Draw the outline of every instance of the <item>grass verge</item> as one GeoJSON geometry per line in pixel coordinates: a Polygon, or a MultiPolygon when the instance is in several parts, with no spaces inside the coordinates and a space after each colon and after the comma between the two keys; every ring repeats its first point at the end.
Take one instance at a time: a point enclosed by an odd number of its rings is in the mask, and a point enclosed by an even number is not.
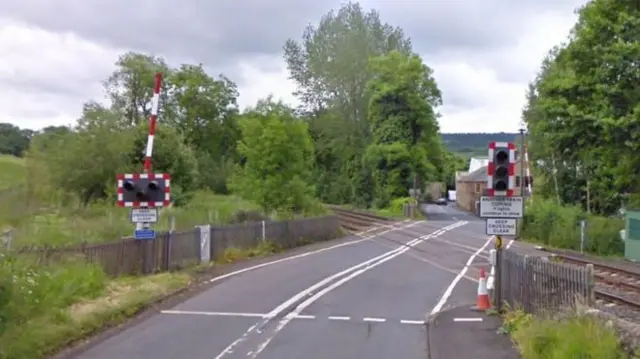
{"type": "MultiPolygon", "coordinates": [[[[129,210],[116,207],[114,203],[99,203],[86,207],[68,205],[48,206],[23,200],[24,193],[12,193],[12,200],[0,201],[0,229],[9,227],[13,229],[14,246],[35,245],[61,246],[77,244],[81,242],[94,243],[109,241],[132,235],[133,226],[129,220],[129,210]]],[[[237,197],[220,195],[203,191],[194,194],[192,200],[184,206],[163,209],[158,222],[154,227],[157,231],[169,230],[170,218],[174,217],[176,230],[191,228],[195,225],[208,223],[214,225],[244,220],[253,220],[263,218],[255,204],[237,197]]]]}
{"type": "Polygon", "coordinates": [[[523,359],[626,359],[631,358],[625,354],[620,345],[616,332],[611,328],[596,318],[590,316],[575,314],[566,314],[562,319],[535,317],[520,310],[508,310],[504,317],[504,322],[501,332],[510,334],[521,354],[523,359]]]}
{"type": "MultiPolygon", "coordinates": [[[[140,277],[124,277],[111,280],[107,279],[98,267],[70,262],[47,268],[37,268],[6,257],[0,272],[0,325],[0,351],[0,359],[34,359],[45,358],[92,335],[122,323],[149,307],[153,303],[187,287],[196,282],[202,273],[213,267],[213,263],[177,272],[140,277]]],[[[258,247],[246,249],[229,248],[219,260],[220,264],[260,257],[277,252],[281,249],[269,241],[264,241],[258,247]]]]}
{"type": "MultiPolygon", "coordinates": [[[[363,209],[347,204],[339,206],[345,209],[359,210],[372,213],[379,216],[386,217],[393,219],[398,219],[405,218],[404,211],[404,203],[410,203],[417,204],[416,200],[411,197],[404,197],[395,199],[390,203],[388,207],[384,208],[369,208],[363,209]]],[[[419,212],[416,212],[416,217],[419,217],[419,212]]]]}
{"type": "Polygon", "coordinates": [[[0,172],[0,191],[1,191],[20,185],[24,183],[26,179],[26,168],[24,160],[19,158],[7,155],[0,155],[0,168],[2,169],[0,172]]]}

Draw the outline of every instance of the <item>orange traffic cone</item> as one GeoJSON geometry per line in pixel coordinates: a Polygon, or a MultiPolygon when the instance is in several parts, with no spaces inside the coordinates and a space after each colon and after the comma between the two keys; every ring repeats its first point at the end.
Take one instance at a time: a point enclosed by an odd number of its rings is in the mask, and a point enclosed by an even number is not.
{"type": "Polygon", "coordinates": [[[471,309],[479,311],[485,311],[491,308],[491,305],[488,292],[487,285],[487,281],[485,272],[483,268],[480,268],[480,274],[477,295],[477,304],[471,309]]]}

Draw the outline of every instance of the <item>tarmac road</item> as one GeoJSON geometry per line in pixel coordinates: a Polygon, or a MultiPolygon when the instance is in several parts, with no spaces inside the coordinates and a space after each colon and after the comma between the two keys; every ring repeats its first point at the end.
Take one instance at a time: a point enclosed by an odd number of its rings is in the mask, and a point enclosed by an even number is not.
{"type": "Polygon", "coordinates": [[[368,239],[353,237],[338,244],[328,243],[326,248],[291,257],[260,268],[228,276],[206,291],[174,307],[126,329],[88,349],[77,357],[85,359],[185,359],[259,358],[264,359],[364,358],[373,359],[406,358],[427,358],[425,315],[451,307],[475,302],[477,285],[471,272],[474,260],[482,261],[490,243],[485,235],[483,221],[448,206],[427,206],[429,221],[408,221],[368,239]]]}

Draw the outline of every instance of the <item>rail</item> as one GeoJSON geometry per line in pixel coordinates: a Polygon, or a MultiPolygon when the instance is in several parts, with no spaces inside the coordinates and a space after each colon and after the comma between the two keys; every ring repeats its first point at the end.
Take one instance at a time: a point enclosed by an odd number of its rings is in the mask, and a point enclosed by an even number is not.
{"type": "Polygon", "coordinates": [[[632,308],[636,310],[640,310],[640,269],[636,271],[602,263],[561,253],[552,253],[552,257],[558,258],[565,262],[582,265],[592,264],[594,268],[594,276],[596,280],[596,287],[594,291],[596,298],[607,302],[624,305],[632,308]]]}
{"type": "Polygon", "coordinates": [[[343,228],[350,232],[355,233],[363,231],[375,226],[386,225],[395,221],[393,219],[359,210],[347,209],[334,205],[326,205],[326,207],[333,211],[339,219],[343,228]]]}

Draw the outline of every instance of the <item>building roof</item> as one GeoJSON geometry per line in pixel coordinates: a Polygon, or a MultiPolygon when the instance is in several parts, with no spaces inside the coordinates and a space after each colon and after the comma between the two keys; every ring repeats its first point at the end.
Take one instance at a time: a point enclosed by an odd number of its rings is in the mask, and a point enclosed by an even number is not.
{"type": "Polygon", "coordinates": [[[468,172],[471,173],[475,171],[480,168],[484,167],[488,165],[488,158],[478,157],[471,157],[470,159],[468,172]]]}
{"type": "Polygon", "coordinates": [[[466,182],[486,182],[487,180],[487,167],[486,165],[479,168],[478,168],[474,171],[459,178],[459,181],[466,182]]]}
{"type": "MultiPolygon", "coordinates": [[[[461,174],[456,180],[463,182],[487,182],[487,165],[478,168],[473,172],[461,174]]],[[[516,177],[520,177],[520,167],[519,163],[515,163],[515,173],[516,177]]]]}

